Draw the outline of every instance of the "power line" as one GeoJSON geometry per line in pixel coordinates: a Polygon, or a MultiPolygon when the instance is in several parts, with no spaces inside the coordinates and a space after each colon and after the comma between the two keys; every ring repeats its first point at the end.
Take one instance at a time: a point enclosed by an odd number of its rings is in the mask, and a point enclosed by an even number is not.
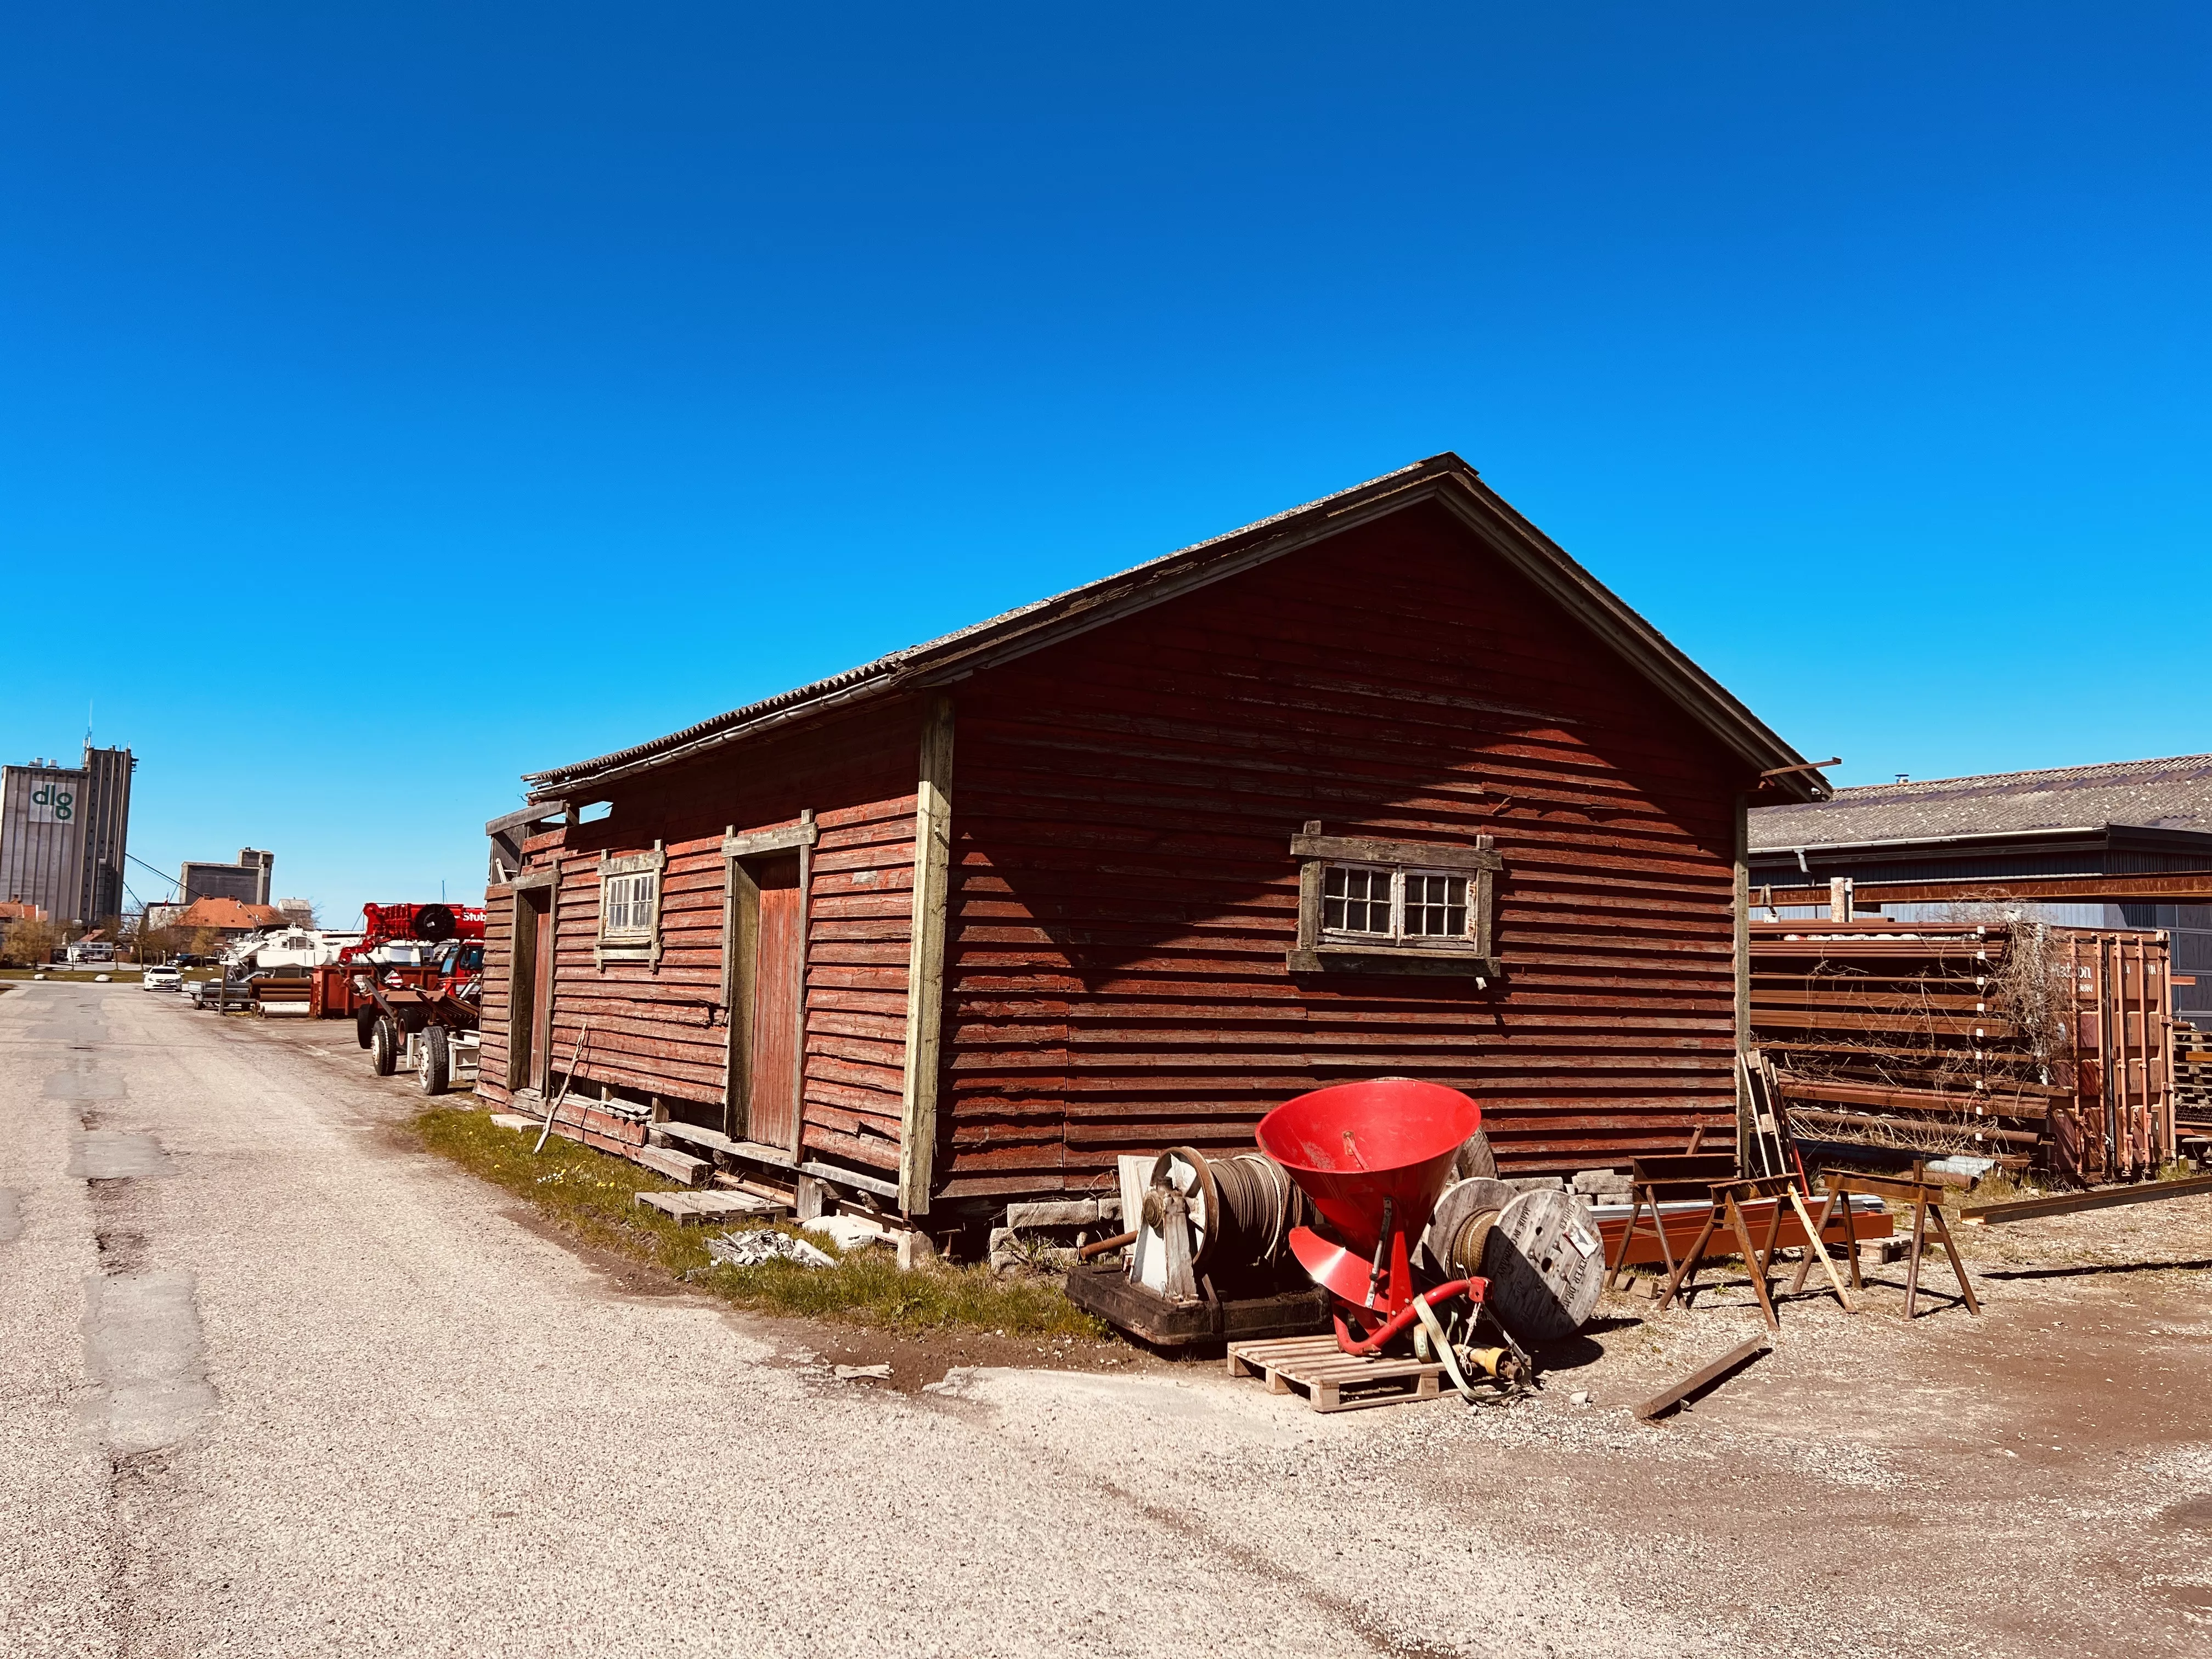
{"type": "Polygon", "coordinates": [[[125,854],[125,858],[157,875],[178,890],[186,902],[191,902],[194,896],[181,881],[134,854],[128,853],[126,848],[125,854]]]}

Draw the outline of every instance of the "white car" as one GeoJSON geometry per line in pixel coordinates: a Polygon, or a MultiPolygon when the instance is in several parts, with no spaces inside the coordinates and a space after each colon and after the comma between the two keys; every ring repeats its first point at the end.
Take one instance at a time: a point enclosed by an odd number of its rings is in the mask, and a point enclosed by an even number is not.
{"type": "Polygon", "coordinates": [[[155,965],[146,968],[142,976],[142,988],[148,991],[178,991],[182,985],[182,976],[179,969],[172,966],[155,965]]]}

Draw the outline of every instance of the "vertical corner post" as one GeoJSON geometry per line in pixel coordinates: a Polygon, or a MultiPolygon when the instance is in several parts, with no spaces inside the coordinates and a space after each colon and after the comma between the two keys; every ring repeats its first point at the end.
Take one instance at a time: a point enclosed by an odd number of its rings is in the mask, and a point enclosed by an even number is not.
{"type": "Polygon", "coordinates": [[[933,692],[923,703],[917,772],[916,826],[902,1090],[899,1185],[899,1206],[908,1215],[927,1213],[933,1184],[942,1029],[944,959],[948,921],[954,710],[951,696],[933,692]]]}
{"type": "Polygon", "coordinates": [[[1732,953],[1733,965],[1733,1020],[1735,1061],[1733,1069],[1736,1094],[1736,1144],[1739,1173],[1748,1170],[1744,1156],[1755,1128],[1747,1067],[1751,1042],[1751,966],[1749,909],[1747,796],[1739,793],[1733,800],[1732,953]]]}

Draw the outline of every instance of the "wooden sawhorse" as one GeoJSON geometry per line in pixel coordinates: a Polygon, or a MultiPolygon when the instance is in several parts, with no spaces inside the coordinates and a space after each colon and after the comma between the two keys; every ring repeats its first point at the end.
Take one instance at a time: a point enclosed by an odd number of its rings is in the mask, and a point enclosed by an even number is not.
{"type": "Polygon", "coordinates": [[[1711,1210],[1693,1245],[1674,1272],[1659,1306],[1662,1311],[1680,1294],[1686,1306],[1708,1243],[1724,1220],[1732,1231],[1769,1328],[1779,1331],[1779,1321],[1768,1288],[1786,1205],[1798,1218],[1808,1240],[1790,1293],[1800,1292],[1814,1257],[1818,1257],[1846,1313],[1856,1310],[1821,1242],[1821,1224],[1811,1216],[1792,1175],[1785,1174],[1711,1184],[1711,1210]],[[1755,1200],[1771,1200],[1773,1206],[1763,1247],[1754,1246],[1741,1205],[1755,1200]]]}
{"type": "Polygon", "coordinates": [[[1659,1155],[1632,1160],[1632,1212],[1615,1260],[1610,1264],[1606,1280],[1607,1289],[1613,1289],[1626,1267],[1629,1253],[1637,1238],[1647,1204],[1650,1210],[1650,1236],[1656,1237],[1670,1282],[1677,1267],[1660,1206],[1662,1200],[1708,1200],[1714,1182],[1732,1179],[1737,1171],[1734,1152],[1704,1154],[1692,1151],[1687,1153],[1659,1155]]]}
{"type": "MultiPolygon", "coordinates": [[[[1820,1226],[1826,1226],[1832,1212],[1840,1206],[1853,1287],[1863,1288],[1850,1196],[1859,1193],[1912,1206],[1913,1219],[1906,1287],[1905,1316],[1909,1320],[1916,1316],[1917,1283],[1926,1231],[1930,1216],[1960,1287],[1969,1313],[1978,1317],[1980,1311],[1974,1291],[1944,1218],[1940,1204],[1947,1188],[1939,1183],[1866,1175],[1837,1169],[1823,1169],[1820,1175],[1826,1194],[1819,1218],[1820,1226]]],[[[1801,1288],[1810,1266],[1809,1257],[1800,1267],[1792,1290],[1801,1288]]]]}

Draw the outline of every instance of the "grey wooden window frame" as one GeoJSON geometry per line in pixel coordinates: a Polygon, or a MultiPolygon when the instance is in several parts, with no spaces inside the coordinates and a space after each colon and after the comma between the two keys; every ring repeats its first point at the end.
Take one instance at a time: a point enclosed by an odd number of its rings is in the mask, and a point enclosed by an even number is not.
{"type": "Polygon", "coordinates": [[[1495,884],[1504,864],[1487,836],[1478,836],[1473,847],[1321,835],[1319,823],[1309,823],[1303,833],[1291,838],[1290,851],[1301,865],[1297,937],[1286,963],[1292,974],[1351,972],[1473,977],[1483,982],[1504,977],[1495,948],[1495,884]],[[1325,927],[1323,905],[1327,872],[1332,866],[1389,872],[1392,877],[1393,935],[1355,934],[1325,927]],[[1468,930],[1465,938],[1412,936],[1416,944],[1395,930],[1402,927],[1404,878],[1431,874],[1466,878],[1468,930]]]}
{"type": "Polygon", "coordinates": [[[663,884],[667,858],[661,842],[657,840],[651,852],[623,855],[602,854],[599,860],[599,916],[594,950],[595,963],[601,970],[614,963],[644,963],[657,969],[662,956],[661,924],[663,884]],[[651,872],[651,918],[647,927],[613,933],[608,928],[605,895],[611,878],[651,872]]]}

